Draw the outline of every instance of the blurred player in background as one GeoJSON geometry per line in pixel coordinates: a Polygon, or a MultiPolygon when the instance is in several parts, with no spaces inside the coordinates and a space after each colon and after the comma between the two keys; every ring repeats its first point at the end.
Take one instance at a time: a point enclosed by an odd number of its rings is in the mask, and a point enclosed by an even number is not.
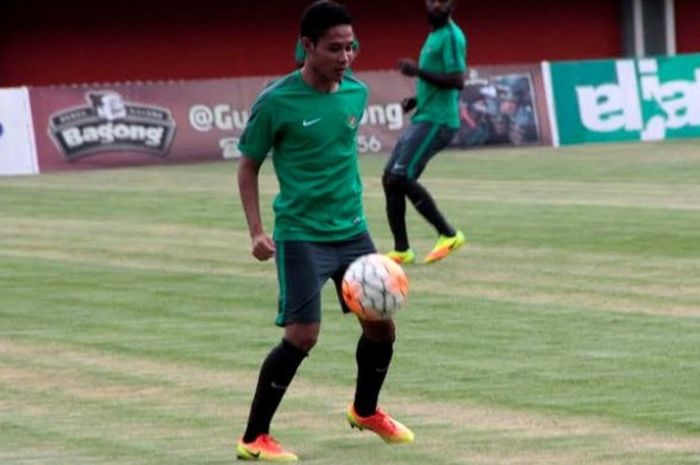
{"type": "MultiPolygon", "coordinates": [[[[239,190],[252,241],[252,253],[260,261],[276,258],[279,289],[279,306],[276,324],[285,328],[282,341],[268,354],[262,365],[245,432],[236,444],[237,457],[248,460],[295,461],[298,456],[283,448],[270,434],[271,421],[299,366],[317,342],[321,318],[321,290],[329,278],[334,281],[342,309],[348,311],[341,297],[342,277],[348,265],[358,257],[376,251],[368,232],[362,204],[362,188],[357,159],[356,135],[368,97],[367,86],[346,74],[354,56],[352,20],[345,8],[333,2],[323,0],[308,7],[302,17],[300,30],[306,57],[303,67],[278,80],[259,95],[253,106],[251,117],[241,137],[238,176],[239,190]],[[260,214],[258,180],[259,168],[271,149],[280,191],[274,202],[275,220],[274,240],[264,231],[260,214]]],[[[378,397],[391,362],[395,335],[394,323],[391,319],[373,322],[361,320],[362,332],[356,349],[357,379],[354,399],[345,413],[351,426],[376,432],[386,443],[409,443],[415,437],[410,430],[377,407],[378,397]]]]}
{"type": "Polygon", "coordinates": [[[439,236],[436,246],[424,259],[427,264],[444,258],[465,243],[464,234],[451,226],[442,215],[428,191],[417,181],[431,158],[449,145],[460,127],[458,104],[460,91],[463,87],[466,69],[466,39],[462,31],[451,18],[455,0],[425,0],[428,19],[433,29],[427,38],[421,52],[418,64],[411,59],[400,59],[398,68],[406,76],[418,78],[416,96],[404,100],[402,104],[405,111],[416,109],[411,125],[403,132],[385,168],[382,180],[386,198],[386,209],[389,223],[394,239],[394,249],[386,255],[399,263],[411,263],[415,261],[415,253],[410,247],[406,226],[406,197],[410,200],[419,213],[434,227],[439,236]]]}

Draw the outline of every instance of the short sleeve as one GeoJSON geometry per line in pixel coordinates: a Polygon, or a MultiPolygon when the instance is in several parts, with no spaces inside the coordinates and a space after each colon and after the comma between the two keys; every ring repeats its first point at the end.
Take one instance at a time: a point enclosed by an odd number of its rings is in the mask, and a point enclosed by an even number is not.
{"type": "Polygon", "coordinates": [[[445,73],[449,73],[464,72],[466,69],[466,40],[462,34],[458,34],[456,30],[451,30],[449,34],[446,37],[443,46],[443,59],[445,66],[445,73]]]}
{"type": "Polygon", "coordinates": [[[247,157],[259,161],[263,161],[266,157],[272,147],[274,139],[274,128],[270,106],[269,98],[264,92],[256,101],[253,105],[250,117],[240,138],[238,147],[240,152],[247,157]]]}

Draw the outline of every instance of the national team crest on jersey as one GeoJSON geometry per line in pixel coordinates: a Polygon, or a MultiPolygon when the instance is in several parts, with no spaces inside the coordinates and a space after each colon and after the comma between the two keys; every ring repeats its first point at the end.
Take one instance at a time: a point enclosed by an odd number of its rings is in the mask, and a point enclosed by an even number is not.
{"type": "Polygon", "coordinates": [[[351,129],[355,129],[357,126],[357,122],[358,120],[356,116],[354,115],[350,115],[348,119],[348,125],[351,129]]]}

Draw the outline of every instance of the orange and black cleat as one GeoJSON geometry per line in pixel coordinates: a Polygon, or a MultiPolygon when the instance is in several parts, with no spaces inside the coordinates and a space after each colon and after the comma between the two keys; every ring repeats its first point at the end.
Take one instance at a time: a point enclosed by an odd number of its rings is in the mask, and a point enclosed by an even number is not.
{"type": "Polygon", "coordinates": [[[253,442],[245,443],[241,437],[236,444],[236,454],[238,459],[243,460],[259,461],[280,462],[293,462],[299,460],[295,454],[284,449],[273,437],[268,434],[260,434],[253,442]]]}

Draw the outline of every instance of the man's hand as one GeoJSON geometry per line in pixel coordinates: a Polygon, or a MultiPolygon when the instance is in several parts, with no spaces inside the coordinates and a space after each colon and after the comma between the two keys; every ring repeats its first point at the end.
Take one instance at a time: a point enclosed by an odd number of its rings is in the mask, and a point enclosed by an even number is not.
{"type": "Polygon", "coordinates": [[[414,60],[403,58],[398,61],[398,67],[401,73],[405,75],[410,77],[414,77],[418,75],[419,68],[418,68],[417,64],[414,60]]]}
{"type": "Polygon", "coordinates": [[[409,112],[415,108],[417,104],[417,100],[416,97],[407,97],[409,98],[404,98],[401,102],[401,106],[404,113],[408,113],[409,112]]]}
{"type": "Polygon", "coordinates": [[[274,256],[275,250],[275,244],[271,237],[264,233],[261,233],[257,235],[252,237],[252,253],[254,257],[260,261],[265,261],[269,259],[274,256]]]}

